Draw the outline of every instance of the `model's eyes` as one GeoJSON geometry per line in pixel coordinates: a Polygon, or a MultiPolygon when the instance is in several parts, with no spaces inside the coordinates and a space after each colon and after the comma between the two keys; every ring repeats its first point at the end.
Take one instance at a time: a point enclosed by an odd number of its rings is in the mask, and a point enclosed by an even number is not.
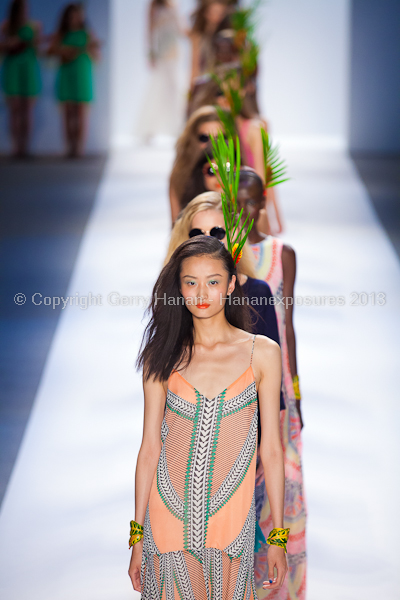
{"type": "Polygon", "coordinates": [[[252,200],[247,200],[246,202],[246,206],[249,207],[253,207],[255,206],[255,202],[252,200]]]}
{"type": "MultiPolygon", "coordinates": [[[[187,280],[183,283],[189,287],[193,287],[194,286],[198,284],[196,283],[198,282],[194,281],[187,280]]],[[[210,280],[208,283],[208,285],[214,286],[219,284],[220,283],[219,280],[210,280]]]]}

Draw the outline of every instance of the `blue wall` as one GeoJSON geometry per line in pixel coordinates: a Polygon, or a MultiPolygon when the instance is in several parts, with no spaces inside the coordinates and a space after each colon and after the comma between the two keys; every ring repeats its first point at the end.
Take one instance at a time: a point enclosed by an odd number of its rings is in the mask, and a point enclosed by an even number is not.
{"type": "Polygon", "coordinates": [[[400,153],[400,0],[353,0],[351,20],[351,69],[350,102],[350,150],[358,152],[387,153],[400,153]]]}
{"type": "MultiPolygon", "coordinates": [[[[88,23],[102,43],[102,55],[101,60],[94,68],[94,77],[95,99],[90,112],[90,121],[87,150],[96,153],[108,151],[109,145],[109,46],[110,0],[90,0],[86,3],[88,23]]],[[[41,58],[42,92],[35,106],[34,119],[34,129],[32,151],[39,153],[59,153],[64,151],[61,122],[59,107],[55,99],[54,88],[57,65],[55,59],[41,58]]],[[[60,12],[67,2],[60,0],[31,0],[29,4],[31,18],[42,22],[44,35],[48,35],[54,32],[58,22],[60,12]]],[[[7,108],[3,94],[0,101],[0,152],[8,151],[10,147],[8,133],[7,108]]],[[[0,0],[0,19],[3,21],[7,13],[9,3],[5,0],[0,0]]]]}

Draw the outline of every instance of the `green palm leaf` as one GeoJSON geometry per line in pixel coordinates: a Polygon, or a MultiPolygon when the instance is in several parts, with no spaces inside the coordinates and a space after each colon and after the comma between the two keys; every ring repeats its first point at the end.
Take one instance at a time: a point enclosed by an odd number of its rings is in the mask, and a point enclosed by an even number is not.
{"type": "Polygon", "coordinates": [[[287,168],[283,160],[280,159],[279,154],[279,147],[277,146],[273,147],[269,136],[265,129],[261,128],[264,162],[265,186],[266,188],[273,187],[290,179],[291,178],[285,177],[287,168]]]}
{"type": "Polygon", "coordinates": [[[222,189],[221,196],[224,219],[227,235],[227,241],[228,249],[231,254],[236,243],[238,245],[235,251],[235,256],[239,256],[245,242],[253,224],[253,219],[249,225],[249,215],[241,225],[243,208],[238,216],[237,202],[237,198],[239,183],[241,158],[239,138],[237,136],[235,140],[230,136],[227,141],[221,131],[215,140],[212,136],[210,136],[213,152],[213,159],[207,158],[215,175],[218,176],[222,189]]]}

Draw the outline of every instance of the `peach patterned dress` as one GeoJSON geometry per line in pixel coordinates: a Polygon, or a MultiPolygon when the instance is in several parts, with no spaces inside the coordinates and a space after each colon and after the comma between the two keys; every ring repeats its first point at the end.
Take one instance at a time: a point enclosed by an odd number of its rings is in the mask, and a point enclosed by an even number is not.
{"type": "MultiPolygon", "coordinates": [[[[286,409],[281,412],[281,436],[284,454],[285,468],[285,485],[284,528],[290,527],[290,533],[287,545],[287,554],[289,570],[281,589],[272,591],[262,589],[262,583],[268,573],[267,558],[268,547],[266,543],[261,544],[255,555],[255,579],[259,600],[305,600],[306,582],[306,541],[305,537],[306,519],[306,505],[303,482],[302,467],[302,447],[300,421],[296,407],[286,338],[285,305],[281,302],[283,294],[282,240],[269,235],[263,242],[252,245],[256,261],[257,277],[267,282],[276,301],[275,305],[282,356],[282,388],[286,409]]],[[[256,503],[258,522],[266,539],[272,527],[272,522],[269,502],[267,497],[262,463],[258,460],[256,479],[256,503]]]]}
{"type": "Polygon", "coordinates": [[[144,540],[141,579],[143,600],[257,600],[254,581],[255,508],[254,488],[256,461],[258,410],[256,385],[251,364],[238,379],[214,398],[208,400],[175,370],[169,378],[165,413],[162,425],[162,449],[151,489],[144,525],[144,540]]]}

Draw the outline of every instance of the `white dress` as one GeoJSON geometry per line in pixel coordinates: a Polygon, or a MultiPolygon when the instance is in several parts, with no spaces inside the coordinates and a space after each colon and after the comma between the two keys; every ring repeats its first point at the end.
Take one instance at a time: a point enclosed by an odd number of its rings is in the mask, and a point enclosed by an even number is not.
{"type": "Polygon", "coordinates": [[[151,42],[151,53],[154,60],[154,65],[151,70],[137,124],[135,134],[144,141],[156,135],[178,136],[181,132],[183,121],[183,100],[179,84],[179,51],[178,42],[180,31],[177,10],[172,6],[155,8],[154,21],[151,42]]]}

